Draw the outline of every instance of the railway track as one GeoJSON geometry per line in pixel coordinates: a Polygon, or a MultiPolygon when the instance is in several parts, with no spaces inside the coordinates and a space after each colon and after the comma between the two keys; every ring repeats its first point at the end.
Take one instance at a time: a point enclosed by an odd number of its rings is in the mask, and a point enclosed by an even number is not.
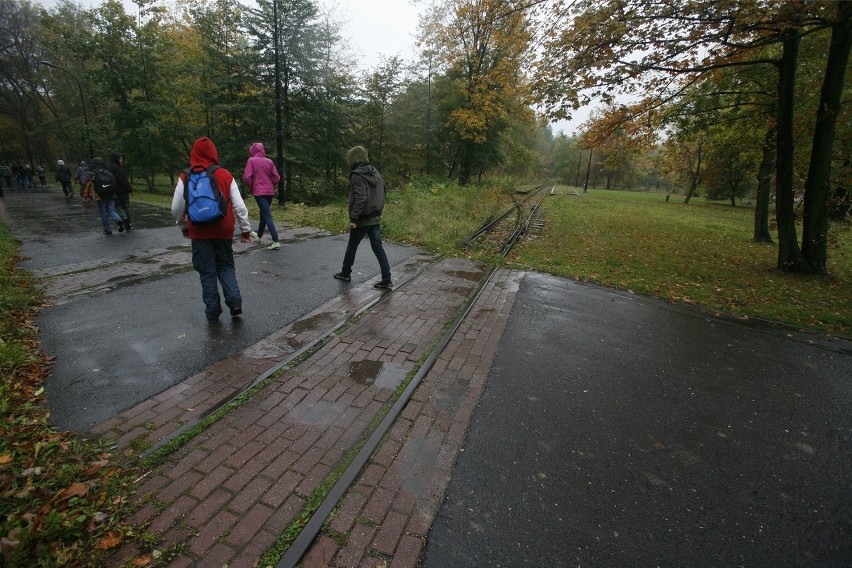
{"type": "Polygon", "coordinates": [[[538,235],[544,227],[544,213],[541,205],[544,199],[550,192],[553,186],[549,185],[542,185],[534,188],[527,193],[523,199],[515,200],[514,204],[501,214],[491,216],[487,219],[469,236],[463,242],[463,246],[470,247],[478,244],[486,248],[495,247],[500,258],[505,258],[515,245],[528,235],[538,235]]]}

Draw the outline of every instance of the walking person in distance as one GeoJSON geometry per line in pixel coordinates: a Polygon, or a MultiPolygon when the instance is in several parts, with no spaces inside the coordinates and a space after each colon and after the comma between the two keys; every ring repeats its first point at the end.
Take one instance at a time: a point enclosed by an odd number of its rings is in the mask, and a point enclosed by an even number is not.
{"type": "Polygon", "coordinates": [[[115,221],[121,233],[122,229],[122,217],[115,211],[116,197],[116,186],[115,177],[107,170],[106,163],[102,158],[96,157],[91,160],[87,184],[83,196],[85,200],[94,198],[97,204],[104,234],[109,235],[113,234],[111,227],[110,220],[115,221]]]}
{"type": "Polygon", "coordinates": [[[191,151],[190,168],[181,172],[175,189],[171,208],[173,216],[185,236],[192,240],[192,263],[200,278],[207,322],[216,324],[222,311],[217,283],[221,285],[226,305],[230,308],[230,316],[236,317],[242,314],[242,299],[237,281],[232,247],[235,223],[239,226],[242,243],[251,242],[251,226],[248,219],[248,212],[240,193],[239,188],[231,173],[218,165],[218,152],[212,141],[205,136],[195,141],[191,151]],[[204,199],[213,205],[195,206],[204,199]]]}
{"type": "Polygon", "coordinates": [[[269,229],[272,243],[267,249],[272,250],[280,249],[279,236],[271,212],[271,206],[276,187],[280,180],[280,175],[273,161],[266,156],[264,144],[255,141],[249,148],[250,155],[245,166],[243,178],[249,190],[254,197],[258,206],[260,219],[256,235],[258,240],[263,236],[265,228],[269,229]]]}
{"type": "Polygon", "coordinates": [[[123,219],[123,227],[119,226],[119,233],[123,229],[129,231],[132,229],[130,218],[130,196],[134,192],[127,175],[123,168],[124,156],[117,152],[112,152],[110,158],[108,169],[116,179],[116,210],[123,219]]]}
{"type": "Polygon", "coordinates": [[[358,247],[365,235],[369,237],[371,247],[379,264],[382,279],[373,286],[377,288],[391,289],[393,285],[388,259],[383,247],[380,224],[382,211],[384,207],[386,190],[385,182],[377,169],[369,163],[367,150],[362,146],[354,146],[347,154],[347,164],[350,170],[348,211],[349,217],[349,238],[341,271],[333,275],[337,280],[351,281],[351,273],[358,247]]]}
{"type": "Polygon", "coordinates": [[[58,160],[55,175],[55,180],[60,183],[65,197],[69,198],[73,198],[74,192],[71,182],[72,178],[72,173],[70,169],[63,160],[58,160]]]}

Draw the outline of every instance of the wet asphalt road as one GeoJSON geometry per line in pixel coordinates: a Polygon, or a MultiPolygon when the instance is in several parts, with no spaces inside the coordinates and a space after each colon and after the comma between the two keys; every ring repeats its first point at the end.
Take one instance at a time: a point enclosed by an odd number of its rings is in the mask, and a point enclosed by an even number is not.
{"type": "MultiPolygon", "coordinates": [[[[259,248],[236,256],[237,276],[244,302],[242,318],[231,319],[224,313],[217,325],[206,323],[197,272],[189,271],[160,275],[146,282],[114,287],[109,293],[44,308],[38,319],[43,350],[57,359],[45,384],[52,423],[59,429],[86,432],[89,428],[165,390],[218,361],[253,344],[333,298],[349,285],[331,278],[341,266],[347,235],[317,237],[286,243],[277,252],[259,248]]],[[[20,265],[27,270],[48,272],[68,266],[127,259],[151,250],[188,250],[189,241],[182,237],[168,211],[133,203],[135,231],[103,236],[95,205],[75,199],[68,203],[59,191],[26,193],[8,192],[0,211],[22,243],[22,254],[30,258],[20,265]]],[[[378,276],[378,265],[367,243],[362,243],[353,270],[353,285],[378,276]]],[[[385,248],[392,266],[417,250],[388,243],[385,248]]]]}
{"type": "Polygon", "coordinates": [[[432,528],[422,564],[424,568],[467,566],[601,566],[852,566],[852,345],[758,323],[724,322],[703,311],[529,273],[523,280],[483,396],[473,417],[465,449],[457,462],[444,503],[432,528]]]}
{"type": "MultiPolygon", "coordinates": [[[[762,323],[720,319],[703,311],[532,273],[525,275],[467,439],[421,559],[423,568],[514,566],[851,566],[852,552],[852,344],[762,323]]],[[[242,324],[206,325],[196,273],[189,271],[43,310],[39,321],[44,349],[57,357],[47,388],[53,419],[62,428],[83,430],[180,381],[213,362],[242,349],[336,295],[341,285],[328,276],[340,266],[346,237],[330,236],[286,244],[278,254],[261,250],[237,256],[237,270],[247,309],[242,324]]],[[[7,199],[0,209],[23,242],[26,269],[41,270],[102,258],[122,259],[136,251],[187,246],[167,215],[152,208],[136,232],[107,239],[100,234],[96,215],[77,204],[66,205],[60,194],[7,199]],[[89,226],[78,223],[89,214],[89,226]]],[[[367,245],[361,245],[356,282],[375,277],[378,269],[367,245]]],[[[415,250],[388,245],[392,265],[415,250]]]]}

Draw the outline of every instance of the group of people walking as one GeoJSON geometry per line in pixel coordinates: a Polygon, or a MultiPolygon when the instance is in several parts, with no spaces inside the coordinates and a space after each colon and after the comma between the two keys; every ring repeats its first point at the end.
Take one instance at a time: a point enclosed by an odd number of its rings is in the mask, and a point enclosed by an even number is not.
{"type": "MultiPolygon", "coordinates": [[[[272,201],[281,178],[277,167],[266,155],[264,146],[260,141],[251,144],[243,175],[246,187],[257,203],[260,218],[257,229],[253,231],[248,218],[248,211],[236,181],[228,170],[219,166],[218,152],[212,140],[203,136],[195,141],[191,151],[189,168],[181,172],[173,195],[171,211],[184,236],[192,240],[192,264],[200,277],[206,317],[209,323],[216,323],[222,312],[219,285],[232,318],[242,315],[242,299],[237,281],[232,245],[235,227],[239,227],[241,242],[260,241],[265,233],[269,232],[272,242],[267,248],[274,251],[281,248],[278,231],[271,212],[272,201]],[[191,216],[190,189],[198,180],[207,183],[214,203],[206,207],[222,209],[210,221],[191,216]]],[[[389,289],[393,286],[388,258],[383,247],[380,225],[385,201],[386,186],[380,172],[369,163],[368,151],[360,145],[349,150],[346,159],[349,170],[349,238],[341,270],[332,275],[336,279],[349,283],[358,245],[367,236],[381,270],[381,280],[375,284],[376,288],[389,289]]],[[[73,178],[80,184],[80,194],[84,201],[94,200],[97,205],[103,233],[112,236],[114,223],[119,233],[132,230],[130,198],[134,190],[124,169],[124,155],[113,151],[108,164],[102,157],[93,157],[89,163],[81,160],[74,175],[63,160],[58,160],[55,177],[67,199],[74,199],[73,178]]],[[[11,188],[11,177],[20,173],[0,164],[0,175],[11,188]]],[[[38,175],[43,186],[46,173],[42,168],[38,175]]]]}
{"type": "Polygon", "coordinates": [[[29,164],[22,165],[18,163],[14,163],[11,167],[5,164],[0,165],[0,197],[3,197],[3,184],[8,189],[12,189],[12,180],[14,179],[19,189],[24,190],[28,190],[35,189],[35,178],[38,177],[39,185],[42,189],[46,189],[46,170],[43,165],[38,165],[35,169],[29,164]]]}
{"type": "MultiPolygon", "coordinates": [[[[249,147],[250,156],[244,169],[243,180],[257,202],[260,218],[257,231],[252,231],[247,208],[233,175],[219,164],[218,152],[211,139],[203,137],[196,140],[191,151],[189,168],[180,174],[172,199],[171,211],[184,236],[192,240],[192,261],[194,269],[199,273],[206,318],[211,325],[218,322],[222,309],[219,286],[232,318],[242,315],[242,298],[237,280],[232,246],[235,226],[239,228],[241,242],[246,243],[261,239],[267,228],[273,241],[267,248],[271,250],[280,249],[279,235],[271,213],[271,204],[280,175],[272,160],[267,157],[262,143],[256,142],[249,147]],[[196,181],[204,171],[223,201],[223,215],[213,222],[194,221],[190,212],[196,181]]],[[[374,287],[388,289],[393,286],[389,264],[382,242],[380,226],[386,191],[385,182],[376,168],[369,164],[367,149],[356,145],[346,156],[350,171],[349,194],[349,239],[341,271],[333,274],[336,279],[349,282],[358,244],[367,235],[381,270],[381,280],[374,287]]]]}

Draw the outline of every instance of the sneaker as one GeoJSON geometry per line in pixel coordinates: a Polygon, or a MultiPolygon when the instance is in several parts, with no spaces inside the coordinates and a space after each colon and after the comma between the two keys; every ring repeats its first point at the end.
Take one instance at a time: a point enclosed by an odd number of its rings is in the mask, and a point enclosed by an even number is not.
{"type": "Polygon", "coordinates": [[[280,248],[281,246],[279,242],[277,241],[275,241],[267,247],[269,251],[270,250],[275,250],[280,248]]]}
{"type": "Polygon", "coordinates": [[[237,308],[232,308],[230,309],[230,313],[231,317],[237,317],[241,315],[242,311],[241,307],[235,307],[237,308]]]}
{"type": "Polygon", "coordinates": [[[117,221],[117,228],[119,233],[123,232],[124,230],[123,222],[121,221],[117,221]]]}
{"type": "Polygon", "coordinates": [[[333,277],[339,280],[349,282],[351,281],[351,277],[341,272],[333,274],[333,277]]]}
{"type": "Polygon", "coordinates": [[[112,235],[113,233],[111,229],[109,230],[107,230],[103,231],[103,234],[106,235],[112,235]]]}
{"type": "Polygon", "coordinates": [[[133,228],[129,220],[125,220],[124,224],[126,232],[130,232],[132,229],[133,228]]]}
{"type": "Polygon", "coordinates": [[[259,241],[260,239],[260,238],[257,233],[258,232],[252,231],[251,231],[250,235],[253,241],[259,241]]]}
{"type": "Polygon", "coordinates": [[[390,289],[394,286],[393,285],[392,281],[381,281],[375,284],[374,283],[374,288],[385,289],[390,289]]]}

